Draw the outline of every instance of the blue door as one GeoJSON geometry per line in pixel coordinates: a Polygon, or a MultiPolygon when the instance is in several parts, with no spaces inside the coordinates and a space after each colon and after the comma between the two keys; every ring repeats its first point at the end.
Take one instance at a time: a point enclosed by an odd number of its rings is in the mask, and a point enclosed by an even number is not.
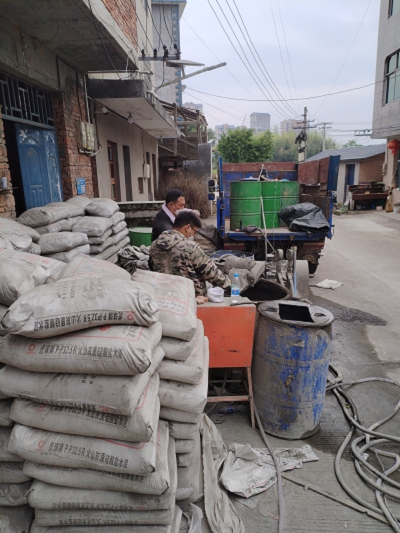
{"type": "Polygon", "coordinates": [[[345,179],[344,194],[344,201],[346,201],[347,193],[348,186],[354,185],[355,177],[355,164],[347,164],[346,167],[345,179]]]}
{"type": "Polygon", "coordinates": [[[55,134],[54,130],[45,130],[17,124],[16,129],[17,141],[26,208],[40,207],[50,202],[62,201],[62,195],[61,180],[57,146],[55,134]]]}

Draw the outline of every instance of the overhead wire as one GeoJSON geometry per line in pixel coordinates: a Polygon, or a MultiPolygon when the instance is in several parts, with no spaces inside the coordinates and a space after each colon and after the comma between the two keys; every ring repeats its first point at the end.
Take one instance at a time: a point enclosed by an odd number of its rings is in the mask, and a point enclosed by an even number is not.
{"type": "Polygon", "coordinates": [[[284,30],[284,25],[279,0],[276,0],[277,2],[280,19],[284,38],[287,55],[291,74],[294,91],[296,97],[297,99],[297,93],[296,86],[293,73],[292,65],[287,42],[285,28],[284,30]]]}
{"type": "MultiPolygon", "coordinates": [[[[248,41],[242,30],[230,5],[227,0],[226,1],[228,7],[231,12],[234,19],[239,28],[246,43],[251,53],[253,58],[261,72],[264,77],[271,88],[277,95],[279,94],[283,98],[281,94],[275,90],[276,87],[273,81],[260,57],[247,29],[246,25],[240,12],[235,1],[233,0],[235,6],[249,39],[248,41]],[[257,55],[260,60],[262,67],[256,58],[250,46],[249,41],[250,41],[257,55]]],[[[296,116],[297,112],[286,103],[286,101],[282,103],[286,106],[290,114],[294,113],[296,116]]],[[[272,94],[266,89],[269,95],[272,94]]]]}
{"type": "MultiPolygon", "coordinates": [[[[252,72],[237,50],[229,35],[218,16],[214,8],[209,0],[208,2],[221,27],[241,61],[260,90],[265,97],[264,91],[252,72]]],[[[278,108],[277,109],[278,113],[285,118],[291,118],[286,115],[278,108]]],[[[239,40],[238,42],[248,62],[247,57],[239,40]]],[[[216,0],[219,7],[220,7],[218,0],[216,0]]],[[[221,10],[225,17],[226,19],[225,13],[221,10]]],[[[235,34],[234,34],[237,40],[238,40],[235,34]]]]}
{"type": "MultiPolygon", "coordinates": [[[[348,58],[357,38],[365,18],[371,4],[372,0],[369,0],[365,11],[362,18],[355,35],[348,51],[342,63],[336,76],[329,92],[331,92],[336,83],[337,80],[348,58]]],[[[326,97],[323,102],[320,105],[315,113],[313,113],[313,116],[316,116],[325,103],[326,99],[326,97]]]]}
{"type": "Polygon", "coordinates": [[[272,0],[269,0],[271,11],[274,26],[278,44],[281,59],[282,65],[284,71],[285,77],[289,92],[290,97],[292,100],[292,95],[288,79],[285,65],[282,52],[279,36],[276,23],[275,18],[273,7],[272,0]]]}
{"type": "MultiPolygon", "coordinates": [[[[222,63],[222,61],[204,41],[189,23],[183,16],[182,19],[189,27],[192,31],[216,59],[221,63],[222,63]]],[[[250,95],[254,97],[254,96],[244,84],[229,70],[227,66],[225,66],[226,71],[230,74],[233,79],[247,91],[250,95]]],[[[263,105],[265,109],[269,110],[270,109],[263,105]]]]}
{"type": "MultiPolygon", "coordinates": [[[[166,28],[171,40],[170,46],[172,47],[174,41],[172,33],[173,33],[173,29],[171,25],[171,33],[169,27],[169,26],[166,19],[165,12],[164,0],[162,0],[162,8],[164,21],[166,28]]],[[[161,32],[161,23],[160,25],[160,34],[161,32]]],[[[161,13],[160,14],[161,16],[161,13]]]]}
{"type": "MultiPolygon", "coordinates": [[[[385,83],[385,80],[381,80],[376,82],[353,88],[326,94],[292,99],[292,101],[301,100],[307,100],[320,98],[332,96],[340,94],[354,91],[366,88],[381,83],[385,83]]],[[[288,99],[284,100],[259,99],[251,99],[237,98],[214,94],[190,88],[190,90],[211,96],[217,97],[223,99],[238,101],[259,102],[281,102],[288,101],[288,99]]]]}

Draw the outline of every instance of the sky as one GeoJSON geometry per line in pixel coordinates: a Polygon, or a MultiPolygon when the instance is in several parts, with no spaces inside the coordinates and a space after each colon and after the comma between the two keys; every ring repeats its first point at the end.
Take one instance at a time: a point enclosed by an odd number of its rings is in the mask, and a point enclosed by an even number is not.
{"type": "MultiPolygon", "coordinates": [[[[200,62],[208,66],[226,62],[227,66],[187,79],[182,102],[203,103],[206,117],[211,128],[224,123],[250,127],[250,113],[255,112],[270,112],[272,127],[285,118],[300,118],[306,105],[313,124],[332,122],[329,135],[341,143],[354,139],[364,145],[376,142],[368,137],[354,137],[354,130],[372,128],[372,119],[374,86],[327,97],[307,100],[303,98],[341,91],[375,83],[375,72],[380,0],[258,0],[188,0],[180,22],[182,58],[200,62]],[[219,98],[215,95],[239,99],[301,99],[282,102],[269,102],[239,101],[219,98]],[[217,19],[216,14],[232,41],[232,45],[217,19]],[[250,51],[251,44],[249,35],[253,44],[254,59],[250,51]],[[207,92],[213,97],[196,91],[207,92]]],[[[203,67],[186,68],[186,74],[203,67]]]]}

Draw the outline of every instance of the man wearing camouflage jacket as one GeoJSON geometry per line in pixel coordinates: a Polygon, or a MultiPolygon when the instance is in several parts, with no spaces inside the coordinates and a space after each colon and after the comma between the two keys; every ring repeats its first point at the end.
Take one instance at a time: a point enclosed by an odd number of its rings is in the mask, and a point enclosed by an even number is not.
{"type": "Polygon", "coordinates": [[[206,281],[215,286],[226,288],[230,287],[230,279],[219,270],[211,259],[207,256],[199,245],[190,239],[202,225],[201,221],[197,215],[190,211],[187,211],[179,213],[174,222],[172,230],[163,232],[151,245],[150,254],[150,268],[157,272],[181,276],[191,279],[194,283],[196,295],[198,302],[207,295],[206,281]]]}

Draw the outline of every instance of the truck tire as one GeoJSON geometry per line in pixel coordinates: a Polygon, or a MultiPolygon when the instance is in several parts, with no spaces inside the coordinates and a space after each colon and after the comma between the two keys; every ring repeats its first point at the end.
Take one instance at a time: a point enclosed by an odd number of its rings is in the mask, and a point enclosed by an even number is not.
{"type": "Polygon", "coordinates": [[[316,271],[318,266],[318,263],[313,263],[309,261],[308,262],[309,274],[315,274],[316,271]]]}

